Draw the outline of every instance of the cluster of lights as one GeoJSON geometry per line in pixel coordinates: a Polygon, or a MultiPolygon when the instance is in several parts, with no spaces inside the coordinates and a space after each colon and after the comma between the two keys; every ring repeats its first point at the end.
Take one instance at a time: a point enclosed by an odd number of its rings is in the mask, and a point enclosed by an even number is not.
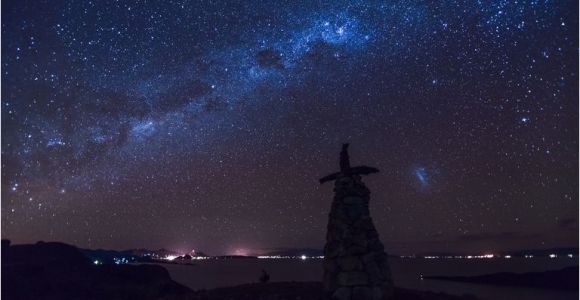
{"type": "Polygon", "coordinates": [[[322,259],[325,257],[323,256],[308,256],[304,255],[298,256],[285,256],[276,255],[272,256],[257,256],[257,258],[262,259],[299,259],[303,260],[310,259],[322,259]]]}
{"type": "MultiPolygon", "coordinates": [[[[429,259],[442,259],[440,258],[449,259],[481,259],[500,258],[511,259],[513,255],[504,255],[504,256],[489,254],[486,254],[482,255],[478,255],[456,256],[425,256],[422,258],[429,259]]],[[[523,258],[534,258],[535,256],[530,254],[526,254],[523,258]]],[[[549,254],[548,257],[551,258],[556,258],[559,256],[556,254],[549,254]]],[[[400,256],[400,258],[416,258],[416,256],[400,256]]],[[[567,257],[572,258],[574,258],[574,254],[567,254],[567,257]]]]}
{"type": "MultiPolygon", "coordinates": [[[[483,255],[477,255],[457,256],[426,256],[423,258],[428,259],[438,259],[442,258],[451,259],[490,259],[495,257],[499,257],[501,256],[496,256],[492,254],[485,254],[483,255]]],[[[511,256],[507,255],[509,256],[505,256],[505,258],[511,258],[511,256]]]]}
{"type": "MultiPolygon", "coordinates": [[[[163,260],[173,261],[178,258],[180,257],[183,258],[183,256],[169,255],[166,256],[161,258],[163,260]]],[[[213,257],[201,256],[193,256],[192,255],[191,260],[205,260],[210,259],[213,257]]]]}
{"type": "Polygon", "coordinates": [[[125,258],[123,257],[121,258],[115,258],[117,257],[113,258],[114,263],[118,265],[121,264],[126,264],[130,262],[125,258]]]}
{"type": "MultiPolygon", "coordinates": [[[[487,259],[498,258],[511,259],[513,255],[503,255],[505,256],[490,254],[485,254],[481,255],[469,255],[461,256],[463,255],[449,256],[424,256],[423,259],[487,259]]],[[[258,259],[298,259],[302,260],[313,259],[323,259],[325,256],[307,256],[305,255],[295,256],[267,255],[263,255],[261,256],[257,256],[258,259]]],[[[192,256],[190,260],[199,260],[216,259],[215,257],[201,256],[192,256]]],[[[168,255],[160,259],[164,260],[172,261],[181,256],[173,255],[168,255]]],[[[548,257],[551,258],[556,258],[559,256],[555,254],[549,254],[548,257]]],[[[417,258],[417,256],[400,256],[400,258],[417,258]]],[[[536,256],[526,254],[523,258],[533,258],[536,256]]],[[[567,257],[572,258],[575,256],[572,254],[567,254],[567,257]]],[[[125,258],[125,262],[119,262],[122,263],[127,263],[125,258]]],[[[116,260],[115,263],[120,264],[116,262],[116,260]]]]}
{"type": "Polygon", "coordinates": [[[195,260],[204,260],[211,259],[211,257],[203,256],[194,256],[190,259],[195,260]]]}

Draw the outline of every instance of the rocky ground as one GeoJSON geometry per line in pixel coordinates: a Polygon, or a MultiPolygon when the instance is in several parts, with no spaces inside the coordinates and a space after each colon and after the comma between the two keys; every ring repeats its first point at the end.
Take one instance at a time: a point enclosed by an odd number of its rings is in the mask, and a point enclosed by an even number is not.
{"type": "MultiPolygon", "coordinates": [[[[199,300],[203,299],[212,300],[320,300],[324,299],[322,282],[278,282],[280,283],[254,284],[249,284],[232,287],[215,289],[204,291],[196,291],[191,299],[199,300]]],[[[446,294],[395,288],[392,300],[474,300],[478,298],[471,296],[453,296],[446,294]]]]}
{"type": "Polygon", "coordinates": [[[443,280],[473,283],[508,286],[527,286],[537,288],[542,288],[562,290],[578,290],[579,286],[579,269],[577,265],[559,270],[540,272],[518,273],[505,272],[476,276],[426,276],[425,279],[443,280]]]}

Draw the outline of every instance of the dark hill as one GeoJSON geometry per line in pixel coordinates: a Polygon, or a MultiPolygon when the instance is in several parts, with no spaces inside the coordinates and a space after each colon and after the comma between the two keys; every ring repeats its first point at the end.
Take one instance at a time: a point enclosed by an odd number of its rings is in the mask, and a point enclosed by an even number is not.
{"type": "Polygon", "coordinates": [[[33,245],[20,245],[8,246],[3,242],[2,255],[2,297],[6,299],[182,299],[191,294],[191,290],[173,281],[165,268],[155,265],[96,265],[83,255],[79,249],[70,245],[52,242],[48,243],[39,242],[33,245]]]}

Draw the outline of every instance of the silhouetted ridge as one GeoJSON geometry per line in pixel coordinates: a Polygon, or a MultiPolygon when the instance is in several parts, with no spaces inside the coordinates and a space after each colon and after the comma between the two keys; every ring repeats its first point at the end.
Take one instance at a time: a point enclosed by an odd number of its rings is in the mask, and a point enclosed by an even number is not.
{"type": "Polygon", "coordinates": [[[2,243],[2,297],[8,299],[167,299],[190,295],[192,291],[170,279],[168,271],[159,265],[97,265],[89,259],[76,247],[62,243],[51,242],[49,243],[39,242],[33,245],[16,245],[12,246],[2,243]]]}

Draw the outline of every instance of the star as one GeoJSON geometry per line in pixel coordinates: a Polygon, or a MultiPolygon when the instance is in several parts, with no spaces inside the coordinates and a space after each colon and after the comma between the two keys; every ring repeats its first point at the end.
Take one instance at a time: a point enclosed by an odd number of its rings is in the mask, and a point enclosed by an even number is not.
{"type": "Polygon", "coordinates": [[[414,171],[415,176],[418,180],[422,187],[424,187],[428,186],[428,179],[426,169],[423,167],[417,167],[414,171]]]}

